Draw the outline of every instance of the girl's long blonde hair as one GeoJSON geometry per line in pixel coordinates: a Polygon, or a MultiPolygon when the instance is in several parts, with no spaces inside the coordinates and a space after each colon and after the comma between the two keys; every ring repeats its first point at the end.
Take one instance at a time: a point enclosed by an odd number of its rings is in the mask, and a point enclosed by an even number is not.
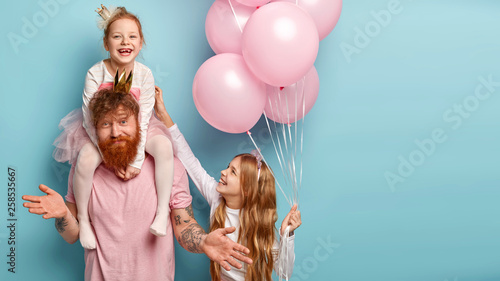
{"type": "MultiPolygon", "coordinates": [[[[239,214],[240,224],[238,242],[247,247],[250,251],[249,256],[254,262],[250,265],[246,265],[246,273],[245,280],[248,281],[260,280],[271,281],[274,261],[272,251],[276,233],[275,224],[277,220],[277,208],[276,201],[275,180],[268,166],[263,161],[261,164],[260,175],[258,179],[258,165],[256,157],[250,154],[241,154],[234,157],[235,158],[240,157],[240,187],[244,198],[242,207],[239,214]]],[[[210,231],[225,227],[226,215],[226,201],[222,197],[221,202],[215,211],[211,224],[210,231]]],[[[213,281],[220,281],[221,266],[211,261],[210,264],[210,271],[213,281]]]]}

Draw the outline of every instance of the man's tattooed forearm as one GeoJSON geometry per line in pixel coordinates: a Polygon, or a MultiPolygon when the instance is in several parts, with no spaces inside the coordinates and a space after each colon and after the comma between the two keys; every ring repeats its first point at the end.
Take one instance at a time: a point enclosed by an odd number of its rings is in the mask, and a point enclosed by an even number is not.
{"type": "MultiPolygon", "coordinates": [[[[61,233],[65,232],[67,227],[69,223],[64,217],[60,218],[56,218],[55,222],[55,226],[58,232],[61,233]]],[[[78,221],[70,212],[71,218],[75,223],[78,227],[79,223],[78,221]]]]}
{"type": "Polygon", "coordinates": [[[207,236],[204,230],[201,226],[196,223],[192,223],[183,230],[178,238],[178,241],[180,245],[190,252],[195,253],[202,253],[200,245],[204,236],[207,236]]]}
{"type": "Polygon", "coordinates": [[[64,228],[68,225],[68,221],[63,217],[61,218],[56,218],[55,222],[55,226],[56,228],[59,233],[63,233],[66,229],[64,228]]]}
{"type": "MultiPolygon", "coordinates": [[[[176,216],[175,217],[175,225],[179,225],[181,224],[181,217],[182,216],[178,215],[176,216]]],[[[191,220],[187,220],[183,219],[182,221],[185,223],[189,223],[190,221],[191,220]]]]}
{"type": "Polygon", "coordinates": [[[193,205],[189,205],[189,206],[185,208],[186,211],[190,217],[194,219],[193,211],[192,206],[193,205]]]}

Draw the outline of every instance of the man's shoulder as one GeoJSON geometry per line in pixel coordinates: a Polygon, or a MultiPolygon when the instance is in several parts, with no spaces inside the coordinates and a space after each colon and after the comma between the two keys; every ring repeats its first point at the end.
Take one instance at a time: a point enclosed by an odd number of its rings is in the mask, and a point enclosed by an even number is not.
{"type": "Polygon", "coordinates": [[[178,185],[182,185],[182,186],[186,185],[189,190],[189,181],[188,179],[186,170],[182,163],[178,158],[174,156],[174,183],[178,185]]]}
{"type": "Polygon", "coordinates": [[[174,157],[174,178],[173,182],[170,207],[173,209],[177,209],[184,208],[190,205],[192,201],[192,197],[190,193],[189,186],[189,182],[187,174],[185,168],[181,162],[177,157],[174,157]]]}
{"type": "Polygon", "coordinates": [[[175,170],[182,171],[180,172],[186,173],[186,172],[185,168],[180,160],[175,156],[174,157],[174,166],[175,170]]]}

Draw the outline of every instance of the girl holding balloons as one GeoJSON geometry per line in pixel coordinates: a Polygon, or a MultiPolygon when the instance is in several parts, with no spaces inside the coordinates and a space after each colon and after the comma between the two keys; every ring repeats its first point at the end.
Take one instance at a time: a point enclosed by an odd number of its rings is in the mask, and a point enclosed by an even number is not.
{"type": "Polygon", "coordinates": [[[279,243],[276,238],[275,225],[277,218],[277,212],[275,180],[270,169],[257,152],[241,154],[234,157],[226,169],[222,170],[220,180],[216,181],[203,168],[198,160],[193,154],[188,144],[179,130],[170,117],[164,106],[161,89],[156,86],[156,95],[155,112],[158,117],[169,129],[175,153],[184,165],[194,183],[211,207],[210,216],[211,221],[210,226],[210,231],[222,227],[235,226],[237,230],[227,236],[234,241],[240,243],[250,249],[249,256],[254,262],[239,269],[232,267],[230,271],[223,270],[220,265],[211,262],[210,269],[212,280],[248,280],[272,280],[272,273],[273,267],[277,274],[285,278],[290,278],[293,269],[294,259],[294,232],[301,224],[301,215],[295,204],[281,223],[280,234],[288,237],[284,239],[279,243]]]}

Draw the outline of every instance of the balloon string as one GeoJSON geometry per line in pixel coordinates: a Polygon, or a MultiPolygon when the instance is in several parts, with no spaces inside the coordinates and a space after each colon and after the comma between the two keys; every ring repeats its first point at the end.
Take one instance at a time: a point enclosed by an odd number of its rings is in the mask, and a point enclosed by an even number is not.
{"type": "MultiPolygon", "coordinates": [[[[301,136],[301,140],[300,159],[301,157],[300,164],[300,181],[299,188],[303,187],[302,186],[302,175],[303,167],[302,169],[303,159],[303,149],[304,129],[305,113],[306,103],[305,96],[305,92],[303,96],[302,109],[302,121],[301,136]]],[[[305,75],[303,79],[304,83],[304,92],[305,90],[305,75]]],[[[299,203],[298,201],[297,204],[299,203]]]]}
{"type": "MultiPolygon", "coordinates": [[[[284,163],[286,163],[285,167],[286,175],[286,177],[284,173],[285,178],[290,180],[290,186],[292,183],[292,179],[291,172],[290,161],[288,157],[289,153],[288,150],[288,146],[287,142],[285,125],[286,124],[282,123],[282,128],[281,128],[285,150],[285,154],[287,157],[283,156],[283,153],[282,155],[284,163]]],[[[280,108],[282,108],[281,93],[279,89],[278,91],[278,87],[276,87],[278,99],[276,106],[279,120],[281,121],[284,117],[282,119],[280,112],[281,112],[280,108]],[[278,102],[279,100],[279,104],[278,106],[278,102]]],[[[287,110],[287,115],[288,113],[288,108],[287,110]]]]}
{"type": "MultiPolygon", "coordinates": [[[[298,88],[299,84],[297,81],[295,89],[295,144],[294,149],[295,147],[295,151],[294,153],[296,157],[297,149],[297,133],[298,109],[298,88]]],[[[303,95],[303,90],[302,93],[303,95]]]]}
{"type": "MultiPolygon", "coordinates": [[[[298,113],[298,107],[297,109],[298,104],[297,99],[298,94],[299,82],[295,83],[295,146],[293,158],[297,160],[297,125],[298,121],[297,117],[298,113]]],[[[294,194],[293,201],[295,203],[297,203],[298,197],[297,176],[297,171],[295,168],[295,160],[293,164],[294,165],[293,169],[294,175],[293,174],[294,178],[295,185],[293,191],[293,196],[294,194]]],[[[304,94],[304,90],[302,87],[302,94],[304,94]]]]}
{"type": "MultiPolygon", "coordinates": [[[[276,106],[279,120],[282,121],[283,121],[280,115],[281,115],[280,112],[282,112],[278,109],[282,108],[281,95],[280,91],[278,91],[278,101],[279,105],[277,104],[276,106]]],[[[286,154],[288,154],[288,150],[287,141],[285,133],[285,125],[286,124],[282,123],[282,130],[283,138],[285,149],[286,154]]],[[[276,89],[278,89],[277,87],[276,89]]]]}
{"type": "Polygon", "coordinates": [[[287,128],[290,145],[290,149],[289,153],[287,150],[287,154],[289,155],[288,161],[289,174],[290,180],[292,187],[292,191],[296,191],[296,185],[295,168],[295,164],[293,150],[293,145],[291,129],[290,120],[290,112],[289,107],[288,100],[289,99],[285,98],[285,102],[287,114],[287,128]]]}
{"type": "MultiPolygon", "coordinates": [[[[286,164],[287,169],[286,169],[288,180],[290,181],[290,185],[293,186],[293,175],[291,165],[291,161],[290,152],[292,151],[291,148],[292,144],[290,142],[290,151],[287,149],[286,149],[284,158],[286,161],[287,166],[286,164]]],[[[286,142],[287,135],[286,134],[286,129],[285,131],[284,127],[282,131],[284,140],[286,142]]],[[[286,124],[287,126],[289,125],[287,124],[286,124]]]]}
{"type": "Polygon", "coordinates": [[[292,185],[294,195],[293,202],[294,204],[297,203],[297,182],[295,162],[295,160],[292,156],[292,162],[293,180],[293,187],[292,185]]]}
{"type": "Polygon", "coordinates": [[[290,145],[290,150],[288,154],[289,156],[288,160],[288,164],[290,175],[290,180],[292,188],[292,192],[294,196],[295,197],[296,184],[295,169],[295,165],[294,152],[293,148],[294,144],[292,138],[290,119],[290,106],[288,102],[288,98],[285,98],[285,102],[287,113],[287,128],[290,145]]]}
{"type": "MultiPolygon", "coordinates": [[[[287,169],[286,170],[287,177],[290,181],[290,185],[292,186],[292,191],[293,189],[293,173],[291,164],[291,160],[290,153],[292,151],[292,141],[290,132],[289,113],[288,106],[288,102],[286,98],[285,100],[285,105],[286,111],[287,117],[286,115],[287,124],[283,123],[282,124],[282,133],[285,146],[286,164],[287,169]],[[290,138],[289,140],[290,142],[290,151],[289,153],[288,147],[287,138],[287,130],[288,130],[290,138]],[[289,128],[285,129],[285,124],[289,128]]],[[[282,108],[281,93],[282,92],[278,92],[278,97],[280,105],[279,108],[282,108]]],[[[280,112],[279,110],[278,113],[280,112]]]]}
{"type": "MultiPolygon", "coordinates": [[[[287,173],[284,172],[287,171],[285,165],[285,158],[283,154],[283,150],[278,132],[278,129],[274,120],[276,120],[276,117],[275,117],[273,108],[272,103],[270,98],[268,98],[271,110],[272,117],[274,126],[274,130],[276,134],[276,137],[280,151],[281,156],[277,153],[278,160],[279,159],[282,159],[283,164],[282,168],[282,172],[285,179],[285,184],[288,185],[288,180],[287,182],[288,177],[286,177],[287,173]]],[[[275,100],[276,108],[278,112],[278,118],[280,118],[279,116],[280,114],[279,113],[277,101],[277,97],[275,100]]]]}
{"type": "MultiPolygon", "coordinates": [[[[284,156],[282,152],[283,161],[285,165],[285,172],[284,174],[285,178],[291,187],[292,189],[292,195],[295,197],[296,184],[295,167],[294,157],[293,150],[293,142],[291,134],[290,115],[290,111],[288,101],[286,97],[284,102],[281,98],[282,94],[278,87],[274,88],[277,93],[276,107],[278,115],[279,121],[286,119],[288,124],[286,124],[283,121],[281,129],[285,150],[284,156]],[[281,116],[281,112],[280,108],[283,108],[284,103],[286,110],[286,116],[281,116]],[[286,125],[288,128],[285,128],[286,125]]],[[[295,202],[296,200],[292,200],[295,202]]]]}
{"type": "Polygon", "coordinates": [[[290,150],[292,150],[292,139],[290,129],[291,125],[290,124],[290,114],[289,109],[288,100],[289,99],[285,98],[285,103],[287,114],[287,124],[289,136],[290,146],[290,150]]]}
{"type": "MultiPolygon", "coordinates": [[[[285,147],[285,153],[284,153],[281,145],[280,138],[276,124],[278,122],[274,122],[274,125],[276,133],[276,137],[280,148],[281,158],[283,163],[284,169],[282,172],[285,179],[286,186],[293,186],[292,178],[293,179],[289,157],[287,142],[286,135],[285,125],[286,124],[282,123],[281,130],[285,147]]],[[[268,98],[271,106],[271,112],[273,117],[273,121],[276,120],[281,120],[285,118],[285,116],[281,116],[281,112],[280,108],[283,108],[281,98],[281,93],[278,87],[274,88],[276,95],[275,101],[277,116],[278,114],[278,119],[274,118],[274,110],[270,98],[268,98]]],[[[279,159],[279,154],[278,157],[279,159]]]]}
{"type": "MultiPolygon", "coordinates": [[[[280,154],[276,153],[282,169],[282,174],[285,175],[284,164],[283,149],[282,148],[280,139],[278,134],[278,130],[275,122],[276,118],[274,114],[273,106],[270,97],[268,97],[269,104],[271,109],[271,114],[273,121],[274,126],[274,130],[276,134],[276,138],[277,140],[280,152],[280,154]],[[282,159],[283,161],[283,164],[281,164],[282,162],[280,159],[282,159]],[[281,153],[281,158],[280,156],[281,153]]],[[[286,176],[285,178],[285,185],[288,185],[286,176]]],[[[275,104],[277,102],[276,98],[275,100],[275,104]]],[[[270,136],[274,139],[272,136],[272,135],[270,136]]]]}
{"type": "MultiPolygon", "coordinates": [[[[283,175],[285,174],[283,169],[283,165],[277,149],[276,144],[274,140],[273,134],[272,134],[271,130],[266,113],[264,112],[263,112],[266,122],[269,132],[277,157],[283,175]]],[[[279,138],[278,141],[279,143],[279,138]]],[[[281,151],[281,146],[280,149],[281,151]]],[[[285,183],[286,185],[286,180],[285,183]]],[[[271,110],[272,112],[272,109],[271,110]]]]}
{"type": "Polygon", "coordinates": [[[232,4],[231,1],[232,0],[228,0],[228,2],[232,11],[233,14],[235,18],[235,20],[237,24],[240,31],[241,32],[242,32],[242,28],[239,22],[236,14],[232,4]]]}
{"type": "MultiPolygon", "coordinates": [[[[295,135],[294,154],[294,159],[297,159],[297,129],[298,123],[297,125],[298,117],[298,88],[299,84],[297,81],[295,89],[295,135]]],[[[294,162],[294,180],[295,184],[294,193],[294,203],[297,203],[298,197],[297,177],[296,173],[295,164],[294,162]]],[[[303,94],[303,89],[302,92],[303,94]]]]}
{"type": "MultiPolygon", "coordinates": [[[[300,163],[299,180],[298,187],[295,191],[297,195],[297,204],[299,203],[298,200],[298,195],[300,188],[301,190],[302,182],[302,174],[303,144],[303,130],[304,126],[305,108],[305,85],[306,81],[304,76],[302,79],[301,91],[302,95],[302,124],[301,128],[300,147],[300,163]]],[[[296,114],[298,110],[298,108],[297,107],[296,110],[296,114]]],[[[296,122],[296,126],[297,124],[299,122],[296,122]]],[[[297,134],[296,136],[297,139],[297,134]]],[[[296,132],[297,133],[297,129],[296,132]]]]}
{"type": "MultiPolygon", "coordinates": [[[[262,154],[260,150],[257,146],[252,136],[251,135],[250,131],[247,131],[247,133],[255,147],[258,152],[262,158],[262,159],[266,164],[269,167],[268,163],[265,158],[262,154]]],[[[286,200],[289,204],[291,207],[292,205],[290,201],[281,187],[274,174],[272,170],[273,169],[269,169],[274,178],[276,182],[276,183],[284,196],[286,200]]]]}

